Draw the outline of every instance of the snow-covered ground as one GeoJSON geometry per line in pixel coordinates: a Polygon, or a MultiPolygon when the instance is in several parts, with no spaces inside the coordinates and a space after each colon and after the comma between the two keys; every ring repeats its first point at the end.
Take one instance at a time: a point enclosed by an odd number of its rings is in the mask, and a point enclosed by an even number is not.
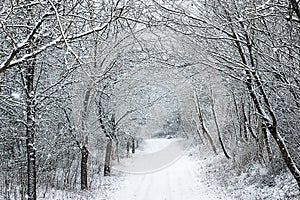
{"type": "Polygon", "coordinates": [[[191,155],[187,141],[179,139],[152,139],[146,141],[143,151],[139,151],[132,158],[125,160],[125,164],[121,164],[121,168],[128,173],[120,189],[109,198],[112,200],[154,200],[202,200],[225,199],[231,199],[228,194],[217,191],[209,187],[210,186],[209,181],[205,180],[204,170],[198,170],[201,169],[200,165],[205,165],[205,163],[199,163],[195,157],[191,155]]]}
{"type": "Polygon", "coordinates": [[[133,174],[139,174],[152,173],[163,169],[171,165],[183,156],[185,152],[189,146],[189,142],[183,139],[163,139],[150,139],[146,140],[141,148],[137,149],[135,154],[129,159],[124,159],[118,164],[113,167],[114,171],[119,170],[117,171],[125,172],[133,174]]]}
{"type": "Polygon", "coordinates": [[[299,193],[295,182],[288,172],[279,175],[274,178],[275,181],[273,186],[268,186],[260,183],[259,180],[269,180],[264,178],[267,174],[267,170],[258,165],[253,165],[243,172],[238,174],[232,164],[232,160],[228,160],[221,154],[215,155],[206,147],[192,146],[189,141],[182,139],[150,139],[145,141],[130,158],[124,159],[118,164],[114,164],[111,177],[104,177],[100,174],[92,178],[93,183],[91,187],[88,191],[52,191],[46,194],[45,198],[41,198],[42,194],[39,195],[39,199],[54,200],[63,200],[67,199],[82,200],[188,200],[229,200],[233,199],[252,200],[258,200],[262,199],[271,200],[300,200],[299,193]]]}

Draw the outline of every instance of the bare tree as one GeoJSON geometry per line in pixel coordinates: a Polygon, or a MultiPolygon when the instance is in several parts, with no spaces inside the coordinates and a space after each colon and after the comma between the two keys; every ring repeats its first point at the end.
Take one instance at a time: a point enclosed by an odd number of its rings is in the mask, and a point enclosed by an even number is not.
{"type": "MultiPolygon", "coordinates": [[[[252,113],[258,113],[257,118],[262,121],[261,129],[267,128],[267,132],[272,136],[277,146],[286,165],[299,185],[299,164],[296,159],[299,155],[294,150],[298,148],[296,143],[292,142],[295,134],[286,134],[289,133],[296,133],[298,129],[296,126],[288,128],[285,123],[294,121],[295,117],[298,118],[291,110],[295,109],[299,110],[297,91],[299,91],[299,80],[294,74],[297,70],[299,63],[299,46],[295,45],[299,43],[299,38],[297,32],[299,28],[297,13],[298,5],[291,1],[279,2],[274,3],[266,2],[238,2],[234,0],[228,2],[219,0],[211,2],[202,2],[186,1],[185,3],[168,1],[160,2],[153,0],[149,5],[153,10],[153,14],[147,17],[154,20],[156,25],[168,27],[172,30],[185,36],[191,38],[198,42],[206,55],[206,60],[199,60],[204,64],[222,72],[228,79],[237,80],[244,84],[245,91],[249,96],[253,104],[252,113]],[[288,145],[285,140],[290,140],[292,144],[288,145]],[[286,94],[290,97],[288,100],[286,94]]],[[[243,128],[247,136],[248,130],[255,137],[253,130],[248,125],[250,118],[243,114],[243,128]]],[[[228,82],[227,87],[235,87],[228,82]]]]}

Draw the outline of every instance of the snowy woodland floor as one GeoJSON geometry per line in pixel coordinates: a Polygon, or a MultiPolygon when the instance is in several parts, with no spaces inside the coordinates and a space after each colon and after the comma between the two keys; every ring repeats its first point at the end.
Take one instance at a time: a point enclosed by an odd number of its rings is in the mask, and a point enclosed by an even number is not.
{"type": "Polygon", "coordinates": [[[276,184],[271,186],[264,186],[255,180],[265,175],[266,170],[254,165],[250,168],[248,172],[238,174],[231,169],[230,165],[223,155],[214,155],[203,148],[199,149],[191,145],[186,141],[178,139],[152,139],[146,141],[142,147],[130,158],[121,160],[121,163],[114,166],[112,177],[99,177],[98,183],[95,179],[93,186],[89,192],[79,192],[55,191],[43,198],[39,199],[53,199],[108,200],[204,200],[259,199],[284,199],[299,200],[299,192],[291,177],[286,173],[274,178],[276,184]]]}

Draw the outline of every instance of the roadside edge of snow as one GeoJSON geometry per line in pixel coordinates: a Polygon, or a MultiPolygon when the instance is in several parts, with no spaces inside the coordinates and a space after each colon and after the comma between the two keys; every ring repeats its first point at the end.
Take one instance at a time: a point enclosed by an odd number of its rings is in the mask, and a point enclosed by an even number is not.
{"type": "Polygon", "coordinates": [[[268,169],[257,163],[246,166],[242,169],[238,169],[242,171],[240,174],[234,166],[232,159],[228,160],[220,151],[218,155],[216,155],[205,147],[201,146],[197,146],[192,149],[190,153],[197,155],[199,164],[198,163],[199,170],[205,170],[207,185],[214,190],[226,195],[226,193],[234,198],[246,200],[259,199],[265,199],[280,200],[284,199],[295,200],[300,200],[300,194],[296,182],[288,171],[283,172],[276,176],[268,174],[268,169]],[[269,182],[271,178],[273,183],[269,182]]]}

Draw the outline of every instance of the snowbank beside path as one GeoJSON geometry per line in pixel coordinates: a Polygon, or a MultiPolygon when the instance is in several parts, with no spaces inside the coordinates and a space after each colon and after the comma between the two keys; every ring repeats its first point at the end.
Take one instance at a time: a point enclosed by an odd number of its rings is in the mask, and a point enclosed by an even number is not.
{"type": "Polygon", "coordinates": [[[288,172],[275,177],[275,185],[269,186],[259,183],[264,177],[267,169],[262,169],[260,165],[253,165],[243,171],[239,169],[241,173],[237,173],[236,169],[232,164],[232,160],[227,160],[222,154],[214,155],[210,150],[203,146],[201,147],[197,146],[189,147],[189,143],[182,139],[152,139],[146,141],[140,149],[130,158],[126,159],[122,159],[120,164],[112,169],[112,176],[108,177],[104,177],[100,174],[90,178],[90,188],[88,191],[72,190],[52,190],[43,198],[44,189],[39,189],[39,199],[52,200],[63,200],[67,199],[80,200],[229,200],[233,199],[250,200],[262,199],[269,200],[300,200],[295,182],[288,172]]]}
{"type": "Polygon", "coordinates": [[[300,195],[296,182],[288,171],[282,173],[278,175],[275,175],[268,171],[267,167],[257,163],[253,163],[238,169],[232,160],[227,160],[222,153],[215,155],[204,147],[199,147],[199,150],[193,152],[199,160],[197,165],[198,169],[206,178],[202,181],[206,181],[207,186],[215,191],[225,192],[232,197],[241,200],[300,200],[300,195]]]}

